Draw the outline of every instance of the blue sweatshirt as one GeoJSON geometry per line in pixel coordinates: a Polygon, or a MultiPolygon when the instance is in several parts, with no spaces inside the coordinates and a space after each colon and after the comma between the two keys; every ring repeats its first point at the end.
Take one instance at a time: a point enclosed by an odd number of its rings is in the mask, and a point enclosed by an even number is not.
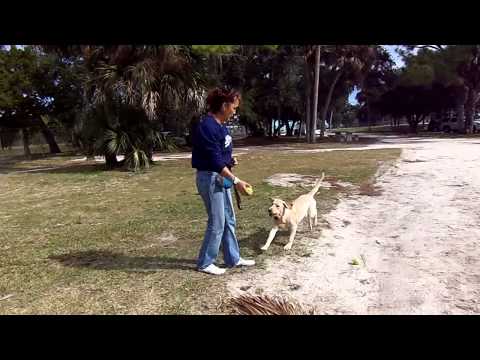
{"type": "Polygon", "coordinates": [[[212,115],[205,115],[199,122],[193,132],[192,143],[192,167],[200,171],[211,171],[219,173],[225,166],[230,167],[232,160],[232,139],[226,126],[219,124],[212,115]]]}

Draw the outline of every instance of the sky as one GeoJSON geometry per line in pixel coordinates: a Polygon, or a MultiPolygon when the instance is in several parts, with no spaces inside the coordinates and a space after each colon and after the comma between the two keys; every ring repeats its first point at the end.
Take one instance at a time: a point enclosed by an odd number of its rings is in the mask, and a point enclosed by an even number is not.
{"type": "MultiPolygon", "coordinates": [[[[403,61],[399,55],[395,50],[399,45],[382,45],[389,53],[392,59],[395,63],[395,67],[401,67],[405,66],[403,61]]],[[[350,104],[354,105],[358,103],[355,98],[359,90],[355,89],[350,95],[348,100],[350,104]]]]}
{"type": "MultiPolygon", "coordinates": [[[[23,49],[25,46],[23,45],[17,45],[16,44],[17,48],[23,49]]],[[[6,48],[6,50],[10,50],[11,46],[9,45],[4,45],[6,48]]]]}

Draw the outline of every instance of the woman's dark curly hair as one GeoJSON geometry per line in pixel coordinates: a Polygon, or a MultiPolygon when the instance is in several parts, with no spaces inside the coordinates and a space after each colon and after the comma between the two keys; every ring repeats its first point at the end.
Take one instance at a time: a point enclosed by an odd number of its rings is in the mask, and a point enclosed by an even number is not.
{"type": "Polygon", "coordinates": [[[220,111],[224,103],[233,103],[236,99],[240,99],[240,95],[239,91],[232,89],[218,88],[214,88],[216,89],[211,90],[208,95],[206,101],[207,106],[209,112],[216,113],[220,111]]]}

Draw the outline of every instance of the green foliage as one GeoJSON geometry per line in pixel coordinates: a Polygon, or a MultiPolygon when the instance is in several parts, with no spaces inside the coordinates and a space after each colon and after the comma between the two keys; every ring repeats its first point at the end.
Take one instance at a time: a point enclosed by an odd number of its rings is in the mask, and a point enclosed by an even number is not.
{"type": "Polygon", "coordinates": [[[435,79],[435,73],[434,69],[431,65],[427,64],[413,64],[408,67],[399,80],[399,84],[406,86],[412,86],[431,85],[435,79]]]}
{"type": "Polygon", "coordinates": [[[203,54],[227,54],[233,52],[235,48],[239,47],[238,46],[232,45],[192,45],[192,49],[196,52],[203,54]]]}
{"type": "Polygon", "coordinates": [[[480,92],[480,58],[476,45],[450,45],[446,46],[428,45],[408,46],[407,51],[403,51],[406,67],[400,71],[398,78],[393,87],[384,94],[378,102],[378,106],[383,113],[397,116],[405,116],[415,122],[431,113],[440,113],[454,108],[458,111],[458,115],[462,120],[464,111],[467,116],[468,123],[472,122],[476,101],[480,92]],[[412,52],[413,48],[418,50],[416,54],[412,52]]]}
{"type": "MultiPolygon", "coordinates": [[[[196,52],[202,54],[217,55],[230,54],[246,46],[238,45],[191,45],[192,49],[196,52]]],[[[278,49],[279,45],[258,45],[260,47],[274,51],[274,50],[278,49]]]]}
{"type": "Polygon", "coordinates": [[[31,47],[27,47],[23,50],[12,47],[9,51],[5,50],[0,50],[0,109],[7,110],[21,110],[27,107],[31,108],[36,103],[40,100],[42,85],[46,79],[41,77],[42,73],[42,59],[37,57],[35,52],[31,47]]]}

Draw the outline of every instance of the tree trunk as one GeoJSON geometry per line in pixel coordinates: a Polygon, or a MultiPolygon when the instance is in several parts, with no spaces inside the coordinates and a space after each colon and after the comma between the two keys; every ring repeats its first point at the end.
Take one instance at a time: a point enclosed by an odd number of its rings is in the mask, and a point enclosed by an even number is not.
{"type": "Polygon", "coordinates": [[[366,112],[367,120],[368,132],[372,131],[371,130],[371,125],[370,112],[370,108],[368,100],[365,102],[366,112]]]}
{"type": "Polygon", "coordinates": [[[78,149],[81,148],[81,145],[78,137],[72,129],[71,132],[71,142],[73,146],[74,147],[78,149]]]}
{"type": "Polygon", "coordinates": [[[302,130],[302,126],[304,126],[303,123],[304,125],[304,120],[303,122],[302,118],[298,121],[300,121],[299,127],[299,131],[297,137],[300,138],[301,136],[302,130]]]}
{"type": "Polygon", "coordinates": [[[29,133],[29,129],[27,128],[23,128],[22,131],[23,135],[23,139],[24,153],[26,158],[30,159],[31,157],[31,153],[29,148],[30,142],[29,133]]]}
{"type": "MultiPolygon", "coordinates": [[[[315,55],[315,64],[314,79],[313,98],[313,102],[312,125],[311,129],[312,139],[312,143],[316,143],[316,129],[318,113],[318,99],[319,83],[320,61],[320,55],[321,49],[320,45],[317,45],[315,55]]],[[[323,133],[321,133],[321,137],[323,137],[323,133]]]]}
{"type": "Polygon", "coordinates": [[[274,118],[273,123],[273,137],[278,136],[279,136],[280,130],[281,125],[280,120],[275,120],[274,118]],[[276,127],[275,124],[277,121],[278,125],[276,127]]]}
{"type": "Polygon", "coordinates": [[[292,125],[290,127],[289,122],[289,121],[287,118],[286,122],[287,132],[287,136],[293,136],[293,131],[295,123],[295,121],[292,121],[292,125]]]}
{"type": "Polygon", "coordinates": [[[117,159],[116,154],[105,154],[106,165],[106,169],[111,170],[116,168],[120,166],[118,165],[120,164],[117,159]]]}
{"type": "Polygon", "coordinates": [[[425,122],[426,115],[421,115],[418,119],[417,117],[415,132],[416,131],[417,134],[418,130],[418,124],[422,123],[422,126],[424,126],[424,122],[425,122]]]}
{"type": "Polygon", "coordinates": [[[469,92],[467,87],[463,86],[456,89],[455,104],[457,117],[457,121],[459,125],[459,128],[465,128],[465,106],[469,92]]]}
{"type": "Polygon", "coordinates": [[[409,127],[411,132],[416,134],[417,132],[417,128],[419,121],[416,115],[410,115],[408,118],[409,127]]]}
{"type": "Polygon", "coordinates": [[[280,136],[280,130],[283,126],[282,115],[281,110],[281,103],[279,102],[277,106],[277,110],[278,126],[278,136],[280,136]]]}
{"type": "Polygon", "coordinates": [[[324,135],[325,127],[325,121],[327,116],[328,108],[329,108],[334,89],[343,71],[338,71],[338,73],[336,74],[332,83],[330,86],[325,102],[322,112],[321,121],[321,137],[325,136],[324,135]]]}
{"type": "Polygon", "coordinates": [[[87,160],[94,160],[95,156],[95,145],[93,141],[87,139],[85,151],[86,149],[86,154],[87,160]]]}
{"type": "Polygon", "coordinates": [[[312,92],[311,79],[311,75],[309,67],[307,62],[306,67],[306,75],[305,79],[306,85],[306,92],[305,113],[305,126],[306,132],[305,131],[306,138],[306,140],[309,144],[310,140],[310,136],[311,116],[312,115],[311,108],[311,100],[312,92]]]}
{"type": "Polygon", "coordinates": [[[456,105],[457,121],[459,125],[459,128],[464,128],[465,126],[465,105],[462,103],[457,103],[456,105]]]}
{"type": "Polygon", "coordinates": [[[42,119],[39,119],[39,123],[41,131],[45,139],[49,146],[51,155],[52,154],[61,153],[61,151],[57,143],[53,134],[46,124],[44,122],[42,119]]]}
{"type": "Polygon", "coordinates": [[[313,78],[311,62],[310,60],[311,56],[312,50],[309,50],[305,57],[304,78],[305,76],[305,118],[306,140],[310,144],[312,141],[312,130],[311,132],[312,124],[312,113],[313,115],[312,106],[313,84],[313,78]]]}
{"type": "Polygon", "coordinates": [[[469,95],[465,104],[465,133],[469,134],[473,133],[473,122],[475,114],[476,105],[478,101],[478,95],[474,90],[470,90],[469,95]]]}

